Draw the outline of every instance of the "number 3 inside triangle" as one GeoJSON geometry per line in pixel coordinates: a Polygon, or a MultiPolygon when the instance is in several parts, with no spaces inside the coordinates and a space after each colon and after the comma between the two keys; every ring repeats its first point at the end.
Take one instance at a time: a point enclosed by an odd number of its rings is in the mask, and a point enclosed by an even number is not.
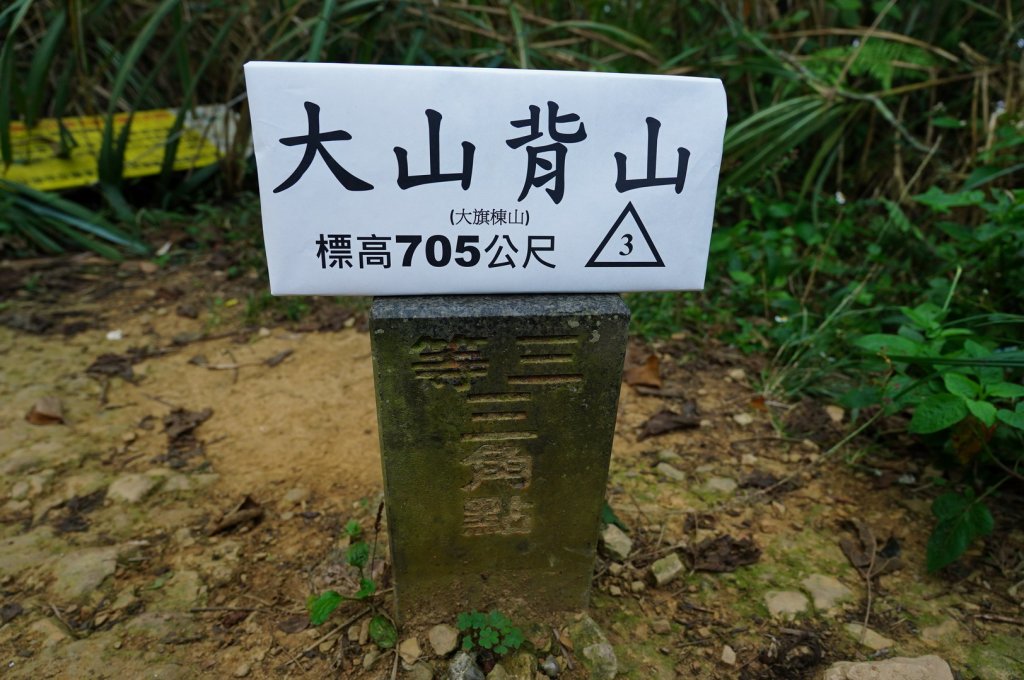
{"type": "Polygon", "coordinates": [[[585,267],[664,267],[665,265],[648,232],[633,204],[630,201],[619,216],[589,260],[585,267]]]}

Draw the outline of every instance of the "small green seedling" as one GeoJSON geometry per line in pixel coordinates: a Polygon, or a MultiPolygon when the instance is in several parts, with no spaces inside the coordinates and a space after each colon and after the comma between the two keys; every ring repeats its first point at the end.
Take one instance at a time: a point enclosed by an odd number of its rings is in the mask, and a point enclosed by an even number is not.
{"type": "Polygon", "coordinates": [[[524,640],[523,632],[513,625],[509,618],[495,609],[486,614],[476,611],[460,613],[457,618],[457,628],[464,633],[462,645],[463,650],[469,652],[477,648],[490,651],[497,655],[505,655],[518,649],[524,640]]]}
{"type": "MultiPolygon", "coordinates": [[[[364,571],[370,557],[370,547],[362,538],[362,530],[358,522],[351,519],[345,526],[344,531],[351,541],[346,556],[348,564],[358,568],[360,576],[360,586],[357,592],[352,596],[345,596],[333,590],[326,591],[318,596],[310,596],[307,604],[310,614],[311,625],[318,626],[325,622],[337,607],[345,600],[363,600],[373,595],[376,591],[376,583],[371,579],[366,577],[364,571]]],[[[374,630],[371,621],[371,636],[374,630]]]]}

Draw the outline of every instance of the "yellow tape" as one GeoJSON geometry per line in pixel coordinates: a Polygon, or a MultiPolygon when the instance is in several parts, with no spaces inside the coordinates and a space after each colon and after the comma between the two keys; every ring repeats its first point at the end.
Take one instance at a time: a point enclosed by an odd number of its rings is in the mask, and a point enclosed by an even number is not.
{"type": "MultiPolygon", "coordinates": [[[[73,141],[65,157],[61,157],[61,134],[57,119],[43,119],[30,131],[21,123],[11,123],[12,163],[6,169],[0,164],[0,177],[42,190],[51,190],[95,184],[98,180],[97,164],[105,122],[105,116],[62,118],[64,128],[73,141]]],[[[172,109],[135,112],[128,138],[124,161],[123,177],[136,177],[159,174],[169,133],[177,112],[172,109]]],[[[219,160],[219,150],[199,131],[185,126],[180,133],[174,170],[187,170],[212,164],[219,160]]],[[[116,140],[128,118],[128,114],[117,114],[113,134],[116,140]]]]}

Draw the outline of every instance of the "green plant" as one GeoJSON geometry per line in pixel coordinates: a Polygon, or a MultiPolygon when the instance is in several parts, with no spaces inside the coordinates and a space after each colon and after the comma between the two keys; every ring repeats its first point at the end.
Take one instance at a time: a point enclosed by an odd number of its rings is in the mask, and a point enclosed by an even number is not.
{"type": "Polygon", "coordinates": [[[486,614],[476,611],[460,613],[457,618],[457,627],[463,634],[462,649],[468,652],[477,649],[487,650],[501,656],[517,650],[524,641],[523,631],[513,625],[509,618],[497,610],[493,610],[486,614]]]}
{"type": "MultiPolygon", "coordinates": [[[[307,604],[312,625],[318,626],[325,622],[344,600],[364,600],[372,596],[377,590],[376,583],[366,575],[365,569],[371,558],[371,548],[362,537],[362,529],[357,521],[351,520],[344,526],[344,532],[350,541],[346,556],[346,562],[359,570],[359,588],[353,596],[346,596],[333,590],[326,591],[317,596],[310,596],[307,604]]],[[[376,630],[387,639],[387,627],[378,622],[376,630]]],[[[374,627],[371,622],[371,635],[374,635],[374,627]]]]}

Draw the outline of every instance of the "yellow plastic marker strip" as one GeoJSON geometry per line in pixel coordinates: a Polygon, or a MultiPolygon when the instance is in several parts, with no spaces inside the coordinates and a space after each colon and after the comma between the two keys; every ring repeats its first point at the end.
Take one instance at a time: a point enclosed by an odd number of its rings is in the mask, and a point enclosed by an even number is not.
{"type": "MultiPolygon", "coordinates": [[[[61,135],[57,119],[43,119],[30,131],[21,123],[11,123],[11,133],[13,162],[5,169],[0,163],[0,177],[41,190],[55,190],[98,183],[97,165],[105,121],[105,116],[62,118],[63,126],[73,140],[63,158],[58,155],[61,151],[61,135]]],[[[123,177],[136,177],[159,174],[168,137],[177,113],[174,109],[135,112],[125,152],[123,177]]],[[[183,126],[174,165],[174,170],[188,170],[216,163],[220,156],[218,148],[198,130],[183,126]]],[[[113,132],[116,140],[129,115],[117,113],[113,132]]]]}

